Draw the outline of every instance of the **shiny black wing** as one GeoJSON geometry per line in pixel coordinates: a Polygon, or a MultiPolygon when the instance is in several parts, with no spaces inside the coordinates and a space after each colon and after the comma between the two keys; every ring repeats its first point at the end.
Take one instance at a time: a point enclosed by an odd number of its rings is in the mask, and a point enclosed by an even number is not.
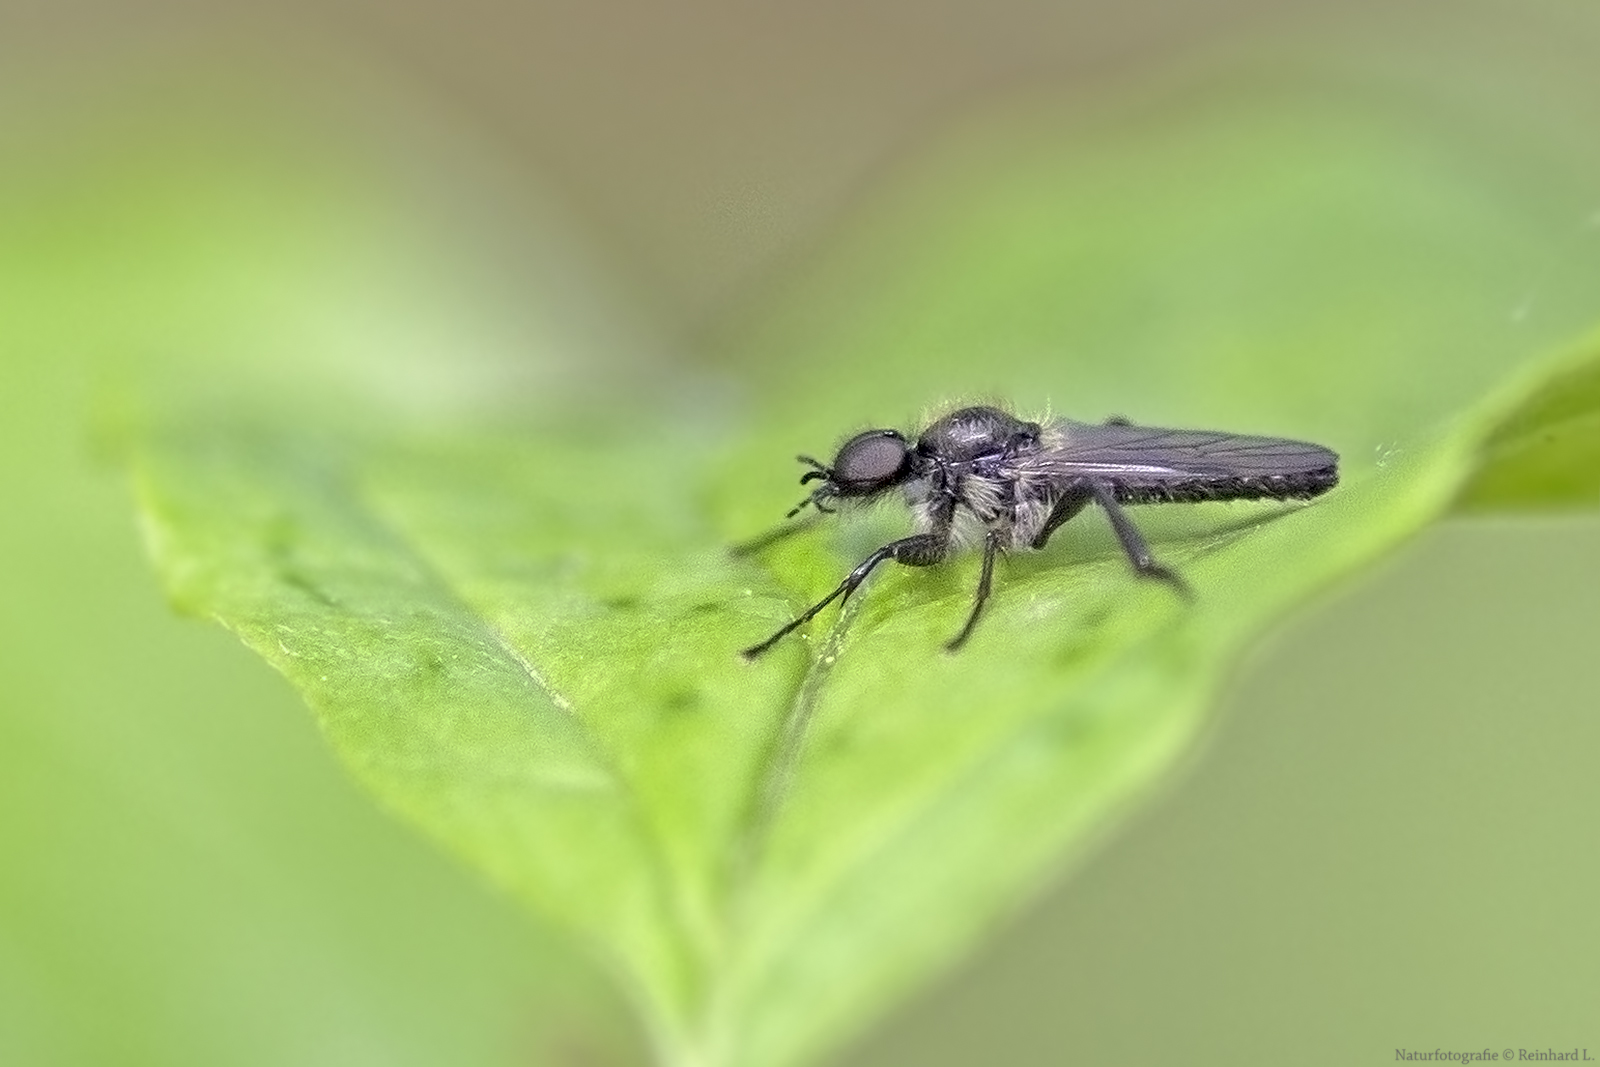
{"type": "Polygon", "coordinates": [[[1338,454],[1322,446],[1293,440],[1207,431],[1165,429],[1115,423],[1098,425],[1058,420],[1047,423],[1038,452],[1015,456],[1011,462],[1017,474],[1058,482],[1091,481],[1107,484],[1126,502],[1272,497],[1277,499],[1306,498],[1325,492],[1337,483],[1338,454]]]}

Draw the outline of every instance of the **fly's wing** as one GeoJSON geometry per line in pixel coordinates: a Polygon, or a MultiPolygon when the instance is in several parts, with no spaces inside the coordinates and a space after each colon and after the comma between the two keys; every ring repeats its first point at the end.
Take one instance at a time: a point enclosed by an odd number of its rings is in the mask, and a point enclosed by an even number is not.
{"type": "Polygon", "coordinates": [[[1096,425],[1060,420],[1046,424],[1039,452],[1013,457],[1016,473],[1062,482],[1081,480],[1109,483],[1127,500],[1218,497],[1308,497],[1329,489],[1337,482],[1337,454],[1319,445],[1284,439],[1206,431],[1164,429],[1122,424],[1096,425]]]}

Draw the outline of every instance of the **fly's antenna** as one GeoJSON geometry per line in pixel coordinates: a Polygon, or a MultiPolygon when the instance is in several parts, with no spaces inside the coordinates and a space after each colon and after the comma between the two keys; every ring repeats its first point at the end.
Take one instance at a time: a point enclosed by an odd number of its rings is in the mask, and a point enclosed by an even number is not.
{"type": "MultiPolygon", "coordinates": [[[[800,455],[796,460],[812,468],[804,473],[800,480],[802,485],[819,480],[825,482],[787,512],[785,520],[792,520],[808,506],[823,514],[834,514],[837,509],[829,507],[823,502],[834,495],[828,483],[833,479],[833,470],[812,456],[800,455]]],[[[759,536],[732,546],[731,552],[736,556],[749,555],[813,524],[806,522],[789,525],[782,525],[759,536]]]]}
{"type": "Polygon", "coordinates": [[[807,465],[814,469],[805,473],[800,480],[802,485],[816,479],[832,479],[833,473],[831,469],[813,457],[806,455],[797,455],[797,461],[807,465]]]}
{"type": "MultiPolygon", "coordinates": [[[[798,455],[796,460],[813,468],[804,473],[800,479],[800,484],[805,485],[816,480],[827,482],[832,481],[834,474],[833,470],[815,458],[807,455],[798,455]]],[[[825,506],[819,497],[831,495],[826,484],[814,491],[788,512],[786,518],[793,518],[808,505],[825,514],[831,513],[835,510],[825,506]]]]}
{"type": "MultiPolygon", "coordinates": [[[[835,514],[838,509],[829,507],[823,503],[823,499],[833,496],[826,486],[822,486],[801,501],[787,513],[786,519],[792,519],[808,505],[823,514],[835,514]]],[[[813,472],[805,476],[803,481],[820,476],[813,472]]]]}

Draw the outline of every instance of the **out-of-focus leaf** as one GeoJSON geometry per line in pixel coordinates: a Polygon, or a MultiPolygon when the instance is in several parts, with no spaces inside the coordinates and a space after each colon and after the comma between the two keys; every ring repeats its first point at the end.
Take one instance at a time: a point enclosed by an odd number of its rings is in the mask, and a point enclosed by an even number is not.
{"type": "MultiPolygon", "coordinates": [[[[593,968],[573,966],[573,946],[523,922],[519,911],[385,823],[295,712],[297,696],[222,633],[174,621],[161,603],[132,533],[125,487],[92,453],[85,420],[97,385],[181,362],[240,387],[231,370],[260,374],[262,361],[311,384],[320,368],[391,403],[416,389],[408,370],[443,333],[455,353],[483,344],[474,326],[515,337],[517,324],[453,311],[438,278],[392,337],[373,296],[399,301],[440,257],[399,251],[417,238],[370,184],[352,182],[349,136],[330,144],[309,131],[274,142],[272,116],[227,109],[225,129],[139,116],[74,85],[76,110],[25,112],[42,130],[15,130],[13,69],[0,87],[0,483],[7,506],[0,532],[0,890],[0,1064],[226,1065],[256,1067],[311,1063],[525,1067],[528,1062],[634,1063],[639,1042],[593,968]],[[376,382],[345,357],[382,350],[390,380],[376,382]]],[[[191,99],[222,100],[211,78],[191,99]]],[[[451,395],[471,389],[473,376],[460,374],[451,395]]]]}
{"type": "Polygon", "coordinates": [[[1532,395],[1522,398],[1486,440],[1480,467],[1464,491],[1459,505],[1468,510],[1593,507],[1600,505],[1600,361],[1591,358],[1555,371],[1538,383],[1532,395]]]}

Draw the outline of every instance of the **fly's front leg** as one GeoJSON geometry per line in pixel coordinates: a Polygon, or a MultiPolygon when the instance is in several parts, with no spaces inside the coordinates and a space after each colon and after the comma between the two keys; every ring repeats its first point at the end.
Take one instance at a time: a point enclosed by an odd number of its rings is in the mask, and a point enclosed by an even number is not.
{"type": "Polygon", "coordinates": [[[736,558],[755,554],[795,534],[811,528],[815,523],[814,518],[809,516],[799,522],[790,522],[774,527],[763,533],[730,546],[729,553],[736,558]]]}
{"type": "Polygon", "coordinates": [[[1142,576],[1158,579],[1170,585],[1187,599],[1193,595],[1187,583],[1175,572],[1154,560],[1147,544],[1115,497],[1114,491],[1105,483],[1090,483],[1089,489],[1095,501],[1104,509],[1118,539],[1135,571],[1142,576]]]}
{"type": "Polygon", "coordinates": [[[846,600],[878,565],[890,559],[908,566],[932,566],[942,561],[947,554],[949,543],[948,528],[914,535],[890,543],[876,550],[851,571],[836,589],[767,639],[744,650],[741,654],[747,659],[754,659],[765,652],[781,639],[814,617],[834,600],[846,600]]]}

